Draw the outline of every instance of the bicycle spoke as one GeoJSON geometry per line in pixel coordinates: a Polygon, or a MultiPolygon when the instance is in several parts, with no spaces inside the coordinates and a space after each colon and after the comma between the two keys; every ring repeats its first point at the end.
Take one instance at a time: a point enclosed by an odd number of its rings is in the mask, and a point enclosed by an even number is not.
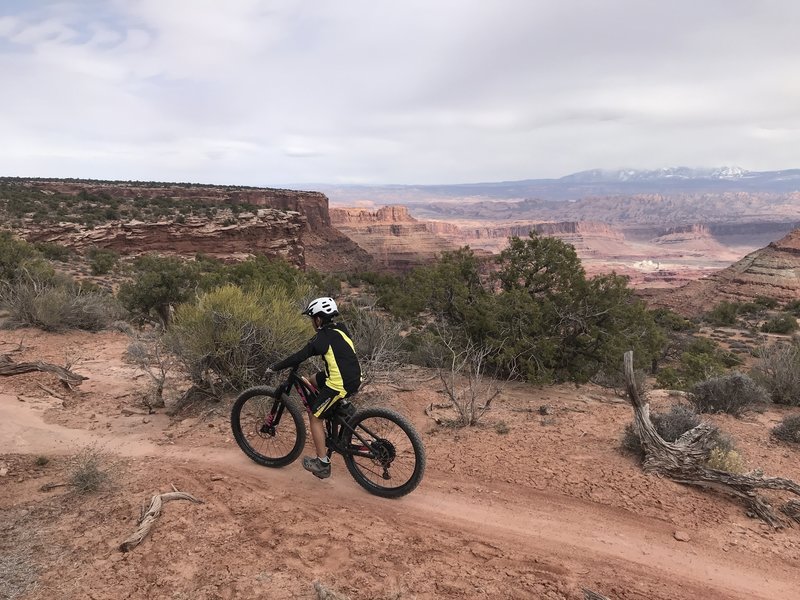
{"type": "Polygon", "coordinates": [[[414,473],[416,459],[413,446],[405,433],[398,425],[387,419],[377,417],[366,419],[359,424],[358,428],[360,436],[372,446],[385,451],[389,451],[392,455],[388,465],[382,464],[378,457],[372,458],[357,456],[353,458],[354,462],[366,479],[370,481],[375,485],[383,487],[398,487],[408,481],[414,473]],[[390,479],[385,479],[383,474],[388,471],[390,479]]]}
{"type": "Polygon", "coordinates": [[[287,405],[266,394],[252,393],[239,405],[234,430],[239,432],[238,441],[253,459],[271,466],[291,460],[300,450],[298,424],[287,405]]]}

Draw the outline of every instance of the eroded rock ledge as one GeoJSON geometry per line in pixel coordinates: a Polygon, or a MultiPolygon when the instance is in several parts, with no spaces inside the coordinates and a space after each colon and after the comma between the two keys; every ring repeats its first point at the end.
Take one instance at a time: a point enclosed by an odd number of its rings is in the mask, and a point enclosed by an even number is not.
{"type": "Polygon", "coordinates": [[[185,254],[201,253],[218,258],[241,257],[251,254],[263,254],[272,258],[280,258],[300,267],[305,267],[305,254],[301,234],[306,225],[306,218],[297,212],[265,208],[252,213],[240,213],[237,217],[223,210],[215,218],[187,217],[183,223],[172,220],[153,222],[129,221],[114,221],[91,228],[72,223],[62,223],[52,226],[27,229],[19,232],[31,242],[45,241],[57,243],[80,250],[95,247],[114,250],[122,254],[138,254],[146,252],[185,254]]]}

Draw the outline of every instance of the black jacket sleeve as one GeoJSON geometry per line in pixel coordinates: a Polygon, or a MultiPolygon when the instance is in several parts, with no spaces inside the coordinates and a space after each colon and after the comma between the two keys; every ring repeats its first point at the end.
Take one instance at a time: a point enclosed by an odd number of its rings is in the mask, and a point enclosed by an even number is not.
{"type": "Polygon", "coordinates": [[[317,346],[318,337],[316,335],[307,345],[297,352],[279,362],[274,364],[271,368],[275,371],[279,371],[288,368],[297,366],[312,356],[314,356],[322,354],[317,346]]]}

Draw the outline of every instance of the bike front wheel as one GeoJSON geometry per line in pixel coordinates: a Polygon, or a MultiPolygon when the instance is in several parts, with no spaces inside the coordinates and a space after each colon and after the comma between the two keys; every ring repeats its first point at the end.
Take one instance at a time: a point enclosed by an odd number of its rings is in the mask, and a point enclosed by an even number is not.
{"type": "Polygon", "coordinates": [[[373,494],[388,498],[396,498],[408,494],[418,486],[424,474],[426,463],[425,450],[419,435],[411,423],[404,417],[395,411],[384,407],[372,407],[358,412],[349,422],[353,431],[346,434],[344,459],[348,470],[357,483],[373,494]]]}
{"type": "Polygon", "coordinates": [[[234,437],[239,446],[247,456],[257,463],[269,467],[282,467],[296,460],[302,451],[306,440],[306,432],[302,412],[299,406],[290,402],[286,396],[276,397],[277,392],[271,388],[255,387],[246,390],[239,395],[232,406],[231,415],[231,424],[234,437]]]}

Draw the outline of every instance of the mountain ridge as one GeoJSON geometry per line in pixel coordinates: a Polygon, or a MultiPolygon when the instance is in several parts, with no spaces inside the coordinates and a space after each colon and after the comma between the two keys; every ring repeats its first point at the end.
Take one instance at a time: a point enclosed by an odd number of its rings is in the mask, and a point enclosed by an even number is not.
{"type": "Polygon", "coordinates": [[[538,199],[548,201],[563,201],[590,197],[647,193],[710,193],[743,192],[786,193],[800,190],[800,168],[771,171],[750,171],[735,165],[710,168],[670,167],[654,170],[621,169],[613,170],[595,169],[569,174],[559,178],[528,179],[509,181],[448,184],[412,185],[391,184],[383,185],[317,184],[311,186],[327,195],[334,204],[347,203],[351,205],[355,201],[373,199],[378,203],[387,204],[393,200],[405,204],[452,198],[497,199],[538,199]]]}

